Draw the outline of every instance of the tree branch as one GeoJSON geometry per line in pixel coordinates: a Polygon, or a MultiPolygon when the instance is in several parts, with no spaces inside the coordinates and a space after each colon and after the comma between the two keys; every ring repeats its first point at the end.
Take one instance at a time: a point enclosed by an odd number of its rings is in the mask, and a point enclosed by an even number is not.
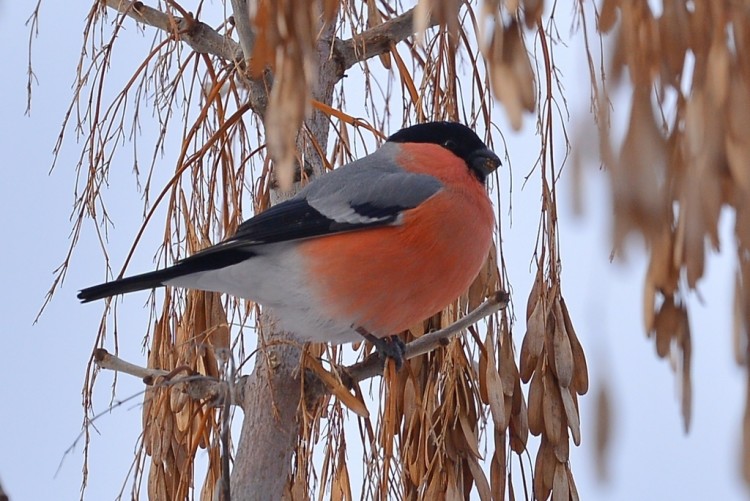
{"type": "MultiPolygon", "coordinates": [[[[336,39],[334,49],[342,65],[343,72],[347,70],[357,63],[389,51],[392,46],[414,34],[413,24],[415,7],[408,11],[381,24],[345,40],[336,39]]],[[[427,28],[437,25],[437,20],[431,16],[427,28]]]]}
{"type": "Polygon", "coordinates": [[[147,368],[130,363],[110,353],[105,349],[99,348],[94,353],[94,359],[97,366],[101,368],[120,372],[141,378],[145,384],[151,386],[156,384],[183,385],[182,391],[195,400],[207,400],[209,405],[217,407],[227,404],[227,394],[231,393],[229,401],[233,405],[242,400],[242,395],[234,394],[242,391],[242,384],[234,384],[230,389],[227,382],[196,373],[186,367],[179,367],[171,371],[161,369],[147,368]]]}
{"type": "MultiPolygon", "coordinates": [[[[231,38],[223,35],[208,25],[191,17],[189,12],[187,17],[175,16],[145,5],[141,1],[121,0],[103,0],[107,6],[141,23],[160,29],[169,33],[177,40],[183,41],[197,53],[213,55],[235,64],[242,70],[247,68],[243,54],[244,47],[231,38]]],[[[270,74],[264,74],[262,79],[250,79],[245,71],[241,71],[249,93],[248,100],[251,109],[259,115],[263,117],[268,103],[268,95],[267,91],[271,86],[270,74]]],[[[243,30],[249,29],[249,20],[247,15],[243,16],[235,16],[235,20],[242,18],[247,26],[243,27],[237,26],[242,42],[252,41],[252,36],[243,35],[243,30]]],[[[251,52],[252,45],[247,50],[251,52]]]]}
{"type": "Polygon", "coordinates": [[[244,55],[244,63],[245,67],[249,67],[250,60],[253,50],[255,40],[255,36],[250,21],[250,15],[247,3],[247,0],[231,0],[234,20],[240,42],[241,51],[244,55]]]}
{"type": "Polygon", "coordinates": [[[158,377],[167,376],[171,372],[161,369],[146,368],[128,362],[116,356],[111,354],[106,350],[102,348],[97,348],[94,353],[94,360],[98,367],[105,369],[116,371],[135,376],[146,381],[152,381],[158,377]]]}
{"type": "MultiPolygon", "coordinates": [[[[447,344],[448,340],[455,335],[480,320],[506,307],[509,300],[509,294],[504,291],[497,291],[483,303],[468,314],[446,328],[426,334],[407,344],[404,359],[408,360],[427,353],[447,344]]],[[[379,354],[373,353],[364,360],[342,370],[352,384],[383,374],[384,361],[379,354]]]]}
{"type": "Polygon", "coordinates": [[[243,51],[239,44],[234,40],[219,33],[208,25],[193,18],[176,17],[148,6],[139,1],[121,0],[104,0],[107,6],[142,23],[162,30],[171,34],[177,39],[183,41],[198,53],[213,55],[239,64],[243,63],[243,51]]]}

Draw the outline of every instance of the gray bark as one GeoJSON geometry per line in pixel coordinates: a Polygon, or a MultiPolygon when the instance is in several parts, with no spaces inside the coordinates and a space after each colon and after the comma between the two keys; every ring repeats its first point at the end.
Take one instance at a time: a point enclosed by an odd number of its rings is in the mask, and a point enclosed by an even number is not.
{"type": "MultiPolygon", "coordinates": [[[[297,443],[298,431],[297,412],[300,402],[301,391],[299,370],[301,350],[295,346],[292,335],[275,329],[272,322],[265,315],[262,324],[270,347],[258,352],[254,369],[251,375],[243,380],[244,398],[242,404],[244,419],[231,478],[231,491],[233,500],[276,500],[283,499],[291,478],[292,455],[297,443]]],[[[305,126],[298,136],[297,144],[305,169],[309,169],[314,177],[324,172],[324,164],[310,136],[325,150],[328,142],[329,120],[323,113],[316,111],[305,122],[305,126]]],[[[342,74],[339,62],[330,57],[334,23],[331,23],[322,34],[318,48],[319,66],[317,86],[312,91],[314,99],[331,105],[334,89],[342,74]]],[[[272,196],[272,204],[277,202],[290,194],[274,192],[272,196]]]]}

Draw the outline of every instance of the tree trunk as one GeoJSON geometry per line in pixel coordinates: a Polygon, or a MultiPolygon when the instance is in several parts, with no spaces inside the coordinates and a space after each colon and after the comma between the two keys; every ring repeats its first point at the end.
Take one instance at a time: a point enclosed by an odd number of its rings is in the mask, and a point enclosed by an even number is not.
{"type": "MultiPolygon", "coordinates": [[[[232,499],[250,500],[261,499],[283,499],[291,476],[292,455],[297,443],[298,431],[297,412],[300,402],[300,378],[299,369],[301,352],[291,334],[277,331],[273,322],[265,313],[260,323],[270,346],[258,351],[253,372],[244,382],[242,407],[244,412],[244,419],[231,478],[232,499]]],[[[328,143],[329,121],[327,116],[316,110],[305,122],[305,128],[298,136],[297,144],[303,166],[311,171],[313,176],[321,175],[324,170],[324,163],[314,145],[318,143],[324,152],[328,143]]],[[[330,57],[335,23],[331,21],[323,32],[318,47],[319,67],[317,84],[313,90],[313,98],[328,105],[332,103],[333,90],[341,75],[341,65],[330,57]]],[[[271,199],[273,204],[288,197],[290,193],[284,193],[274,190],[271,199]]]]}

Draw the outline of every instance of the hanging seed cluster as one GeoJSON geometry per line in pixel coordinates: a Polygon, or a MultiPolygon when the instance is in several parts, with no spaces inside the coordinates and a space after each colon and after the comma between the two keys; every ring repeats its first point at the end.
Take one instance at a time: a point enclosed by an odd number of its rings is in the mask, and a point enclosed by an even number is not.
{"type": "Polygon", "coordinates": [[[526,311],[527,330],[520,351],[520,377],[525,383],[529,383],[528,424],[531,433],[542,437],[536,457],[536,465],[534,477],[534,492],[538,499],[546,499],[551,493],[553,500],[578,498],[569,463],[569,444],[571,438],[575,445],[580,445],[581,438],[578,396],[587,393],[589,384],[586,359],[581,345],[576,335],[568,310],[556,284],[551,286],[545,282],[540,268],[528,299],[526,311]]]}
{"type": "MultiPolygon", "coordinates": [[[[208,449],[209,465],[201,493],[201,500],[208,501],[213,499],[214,491],[221,474],[221,467],[217,410],[188,396],[181,385],[157,380],[145,394],[143,413],[143,442],[146,453],[151,459],[148,481],[149,499],[187,499],[194,482],[193,464],[198,448],[208,449]]],[[[169,310],[169,296],[165,303],[164,313],[157,321],[153,331],[153,343],[148,359],[148,367],[169,370],[181,368],[186,372],[220,378],[216,350],[227,350],[229,337],[226,315],[216,293],[189,292],[184,316],[175,324],[169,310]]]]}
{"type": "MultiPolygon", "coordinates": [[[[664,0],[661,13],[655,13],[648,2],[603,1],[597,26],[601,33],[612,33],[617,40],[611,67],[617,81],[633,90],[630,120],[621,148],[616,152],[605,129],[602,134],[602,156],[611,178],[615,213],[615,242],[618,249],[630,233],[642,235],[651,253],[644,290],[644,310],[645,330],[654,340],[658,356],[671,358],[680,372],[684,425],[689,428],[691,409],[691,336],[686,298],[689,291],[696,288],[705,271],[707,249],[720,249],[718,226],[723,207],[734,209],[738,271],[735,324],[738,348],[745,346],[750,317],[746,289],[750,273],[748,253],[750,242],[750,72],[750,17],[744,2],[664,0]]],[[[601,106],[600,127],[606,128],[605,106],[601,106]]],[[[737,359],[746,362],[743,347],[737,359]]],[[[750,463],[745,462],[745,471],[750,479],[750,463]]],[[[750,422],[744,430],[750,434],[750,422]]]]}
{"type": "Polygon", "coordinates": [[[271,88],[265,120],[265,135],[269,152],[274,161],[276,179],[282,190],[287,191],[292,187],[295,171],[296,139],[304,118],[309,111],[312,91],[316,84],[318,67],[320,62],[317,50],[318,37],[322,28],[321,22],[330,23],[338,12],[339,4],[338,0],[326,0],[322,2],[311,0],[262,0],[254,3],[254,8],[250,11],[255,39],[252,58],[247,62],[252,77],[259,78],[269,69],[273,74],[273,84],[271,88]]]}
{"type": "Polygon", "coordinates": [[[523,114],[536,110],[536,92],[534,75],[526,46],[523,39],[523,29],[514,20],[506,27],[498,17],[495,21],[495,28],[490,42],[485,52],[485,57],[490,63],[491,86],[494,97],[503,103],[505,111],[512,126],[515,130],[521,130],[523,114]]]}

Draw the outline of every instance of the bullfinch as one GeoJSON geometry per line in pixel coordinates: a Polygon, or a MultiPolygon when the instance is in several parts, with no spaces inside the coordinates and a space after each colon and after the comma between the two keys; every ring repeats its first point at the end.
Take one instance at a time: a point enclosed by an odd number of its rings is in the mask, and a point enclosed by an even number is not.
{"type": "Polygon", "coordinates": [[[394,335],[442,310],[466,290],[478,274],[493,242],[494,212],[485,187],[485,178],[501,164],[499,159],[470,128],[455,122],[430,122],[407,127],[390,136],[377,151],[315,179],[291,199],[278,204],[242,223],[234,235],[165,269],[123,278],[81,290],[77,297],[83,302],[161,286],[182,287],[230,294],[271,308],[281,327],[303,341],[339,343],[368,339],[400,365],[403,344],[394,335]]]}

